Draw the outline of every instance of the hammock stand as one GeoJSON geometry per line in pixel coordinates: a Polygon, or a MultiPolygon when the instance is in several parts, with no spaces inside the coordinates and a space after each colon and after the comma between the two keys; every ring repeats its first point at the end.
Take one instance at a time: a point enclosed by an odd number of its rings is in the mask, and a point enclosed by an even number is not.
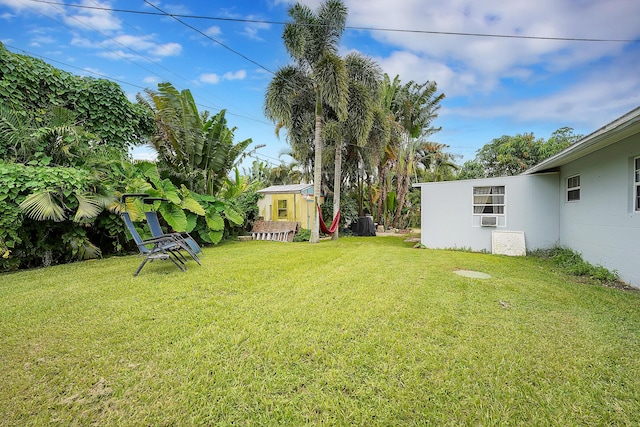
{"type": "Polygon", "coordinates": [[[338,229],[340,217],[340,210],[338,210],[337,215],[334,217],[330,227],[328,229],[323,219],[322,212],[320,207],[317,203],[317,208],[319,213],[319,217],[320,223],[319,223],[321,231],[326,234],[332,234],[338,229]]]}

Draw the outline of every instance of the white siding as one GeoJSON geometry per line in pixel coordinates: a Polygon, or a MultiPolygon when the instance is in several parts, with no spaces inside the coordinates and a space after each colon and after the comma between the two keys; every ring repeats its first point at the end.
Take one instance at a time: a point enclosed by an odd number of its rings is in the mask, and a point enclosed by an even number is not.
{"type": "Polygon", "coordinates": [[[272,198],[271,194],[264,194],[264,197],[263,197],[257,201],[257,205],[259,210],[258,216],[262,217],[266,221],[271,221],[272,217],[271,210],[272,198]]]}
{"type": "Polygon", "coordinates": [[[633,158],[640,156],[640,133],[621,141],[565,165],[561,168],[560,191],[560,244],[571,248],[581,253],[584,259],[593,264],[601,265],[611,270],[617,270],[623,280],[640,288],[640,213],[634,211],[633,202],[633,158]],[[566,178],[580,173],[580,202],[566,202],[566,178]]]}
{"type": "Polygon", "coordinates": [[[527,250],[552,247],[558,243],[559,229],[558,174],[539,174],[540,175],[506,177],[418,184],[421,188],[421,243],[430,248],[466,248],[476,251],[491,251],[491,230],[524,231],[527,250]],[[478,218],[473,215],[472,196],[473,186],[501,186],[505,185],[505,218],[504,227],[480,227],[478,218]]]}

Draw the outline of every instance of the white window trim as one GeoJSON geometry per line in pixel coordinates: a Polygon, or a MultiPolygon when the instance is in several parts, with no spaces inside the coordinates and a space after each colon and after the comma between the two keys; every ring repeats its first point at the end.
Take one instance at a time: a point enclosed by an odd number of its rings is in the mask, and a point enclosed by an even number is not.
{"type": "Polygon", "coordinates": [[[475,216],[505,216],[506,208],[506,186],[502,185],[478,185],[472,187],[472,214],[475,216]],[[502,206],[503,213],[475,213],[475,206],[486,206],[490,204],[475,204],[475,198],[476,194],[474,193],[475,188],[479,188],[482,187],[503,187],[505,193],[501,194],[503,197],[503,204],[491,204],[494,206],[502,206]]]}
{"type": "Polygon", "coordinates": [[[573,174],[575,175],[568,176],[565,181],[566,186],[565,197],[565,202],[570,203],[580,202],[582,194],[581,193],[581,182],[578,186],[574,187],[569,187],[569,180],[576,177],[580,178],[580,174],[573,174]],[[575,200],[569,200],[569,193],[572,191],[576,191],[577,189],[579,198],[575,200]]]}
{"type": "Polygon", "coordinates": [[[636,157],[633,161],[633,180],[634,184],[633,199],[634,212],[640,213],[640,157],[636,157]]]}

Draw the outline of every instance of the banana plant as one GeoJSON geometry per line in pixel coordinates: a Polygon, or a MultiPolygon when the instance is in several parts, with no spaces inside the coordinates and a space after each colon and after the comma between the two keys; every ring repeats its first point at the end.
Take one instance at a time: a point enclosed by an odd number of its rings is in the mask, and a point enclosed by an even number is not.
{"type": "Polygon", "coordinates": [[[116,206],[114,210],[123,209],[129,213],[133,221],[143,221],[145,209],[155,209],[171,230],[178,232],[184,231],[194,233],[193,237],[201,242],[215,244],[221,241],[224,235],[225,227],[225,219],[231,224],[242,225],[244,221],[243,216],[235,210],[231,204],[216,197],[197,193],[187,188],[184,184],[177,188],[169,179],[162,179],[155,164],[150,162],[139,162],[135,166],[143,180],[133,180],[134,185],[127,186],[125,193],[143,193],[157,199],[151,206],[144,204],[141,198],[127,198],[126,205],[116,206]]]}

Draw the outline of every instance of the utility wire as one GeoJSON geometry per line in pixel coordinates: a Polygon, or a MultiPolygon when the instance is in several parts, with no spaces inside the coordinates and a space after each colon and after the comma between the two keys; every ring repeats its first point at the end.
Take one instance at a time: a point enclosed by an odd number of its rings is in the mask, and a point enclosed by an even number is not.
{"type": "MultiPolygon", "coordinates": [[[[114,39],[114,42],[138,57],[142,58],[148,62],[165,70],[187,82],[187,79],[170,70],[151,59],[114,39]]],[[[105,46],[100,46],[119,57],[139,68],[165,81],[165,79],[150,69],[117,52],[110,48],[105,46]]],[[[61,64],[88,72],[94,75],[112,80],[145,90],[146,88],[119,80],[107,75],[86,70],[58,61],[54,61],[61,64]]],[[[239,114],[232,112],[227,109],[228,114],[256,122],[265,125],[271,126],[273,125],[260,119],[239,114]]],[[[96,31],[106,39],[110,38],[100,30],[96,30],[72,15],[71,18],[93,31],[96,31]]],[[[67,25],[44,13],[36,10],[40,14],[70,29],[67,25]]],[[[212,111],[219,111],[224,108],[218,107],[214,107],[197,104],[198,105],[212,111]]],[[[62,3],[57,3],[51,2],[47,4],[66,6],[75,6],[62,3]]],[[[99,7],[85,6],[85,8],[93,8],[101,10],[110,10],[107,8],[99,7]]],[[[54,7],[59,12],[63,12],[60,8],[54,7]]]]}
{"type": "MultiPolygon", "coordinates": [[[[155,61],[146,57],[145,55],[138,54],[148,61],[154,65],[179,78],[188,85],[192,83],[185,77],[162,65],[159,61],[155,61]]],[[[215,98],[219,101],[223,103],[227,103],[229,102],[212,93],[204,89],[207,98],[215,98]]],[[[251,118],[235,113],[229,111],[229,114],[232,115],[245,118],[266,124],[266,122],[262,122],[258,119],[251,118]]],[[[134,31],[141,35],[144,35],[139,29],[131,25],[127,22],[123,21],[125,25],[126,25],[134,31]]],[[[99,8],[103,7],[95,0],[90,1],[99,8]]],[[[214,109],[219,111],[225,107],[214,107],[214,109]]],[[[163,77],[156,74],[154,75],[164,81],[163,77]]],[[[240,109],[234,106],[233,109],[240,109]]],[[[136,53],[136,52],[130,49],[132,52],[136,53]]],[[[124,48],[125,46],[121,44],[124,48]]]]}
{"type": "Polygon", "coordinates": [[[17,52],[21,52],[26,55],[32,56],[44,60],[57,63],[69,68],[76,69],[84,73],[91,74],[100,78],[111,80],[122,84],[134,87],[138,89],[145,90],[146,88],[138,85],[115,78],[108,76],[104,74],[89,70],[60,61],[55,59],[46,57],[14,46],[3,43],[5,47],[12,49],[17,52]]]}
{"type": "MultiPolygon", "coordinates": [[[[564,41],[591,42],[635,43],[640,43],[640,39],[616,39],[594,38],[562,37],[535,36],[500,34],[459,32],[447,31],[437,31],[395,28],[371,27],[346,26],[345,29],[358,30],[422,34],[496,38],[541,40],[564,41]]],[[[251,19],[231,18],[216,17],[203,15],[175,14],[165,12],[145,0],[145,2],[160,11],[158,12],[144,11],[93,6],[55,2],[47,0],[27,0],[33,2],[47,4],[78,8],[90,9],[123,13],[128,13],[144,15],[168,16],[180,21],[179,18],[196,19],[246,23],[254,23],[278,25],[284,25],[288,22],[251,19]]],[[[235,53],[235,51],[216,40],[212,40],[235,53]]],[[[255,64],[262,68],[260,64],[255,64]]]]}
{"type": "Polygon", "coordinates": [[[144,0],[144,2],[155,9],[159,11],[164,15],[172,18],[187,27],[198,33],[217,44],[255,65],[271,74],[275,75],[275,72],[269,69],[238,51],[228,46],[198,29],[180,19],[176,16],[164,11],[147,0],[144,0]]]}
{"type": "MultiPolygon", "coordinates": [[[[84,73],[90,74],[100,78],[106,79],[136,88],[144,91],[148,88],[142,86],[112,77],[104,74],[89,70],[73,65],[51,58],[38,54],[10,45],[2,43],[4,46],[18,52],[50,62],[57,63],[69,68],[78,70],[84,73]]],[[[268,126],[272,126],[272,124],[258,119],[231,112],[227,110],[227,114],[253,121],[268,126]]],[[[199,106],[211,111],[221,111],[222,109],[199,103],[195,104],[199,106]]]]}

